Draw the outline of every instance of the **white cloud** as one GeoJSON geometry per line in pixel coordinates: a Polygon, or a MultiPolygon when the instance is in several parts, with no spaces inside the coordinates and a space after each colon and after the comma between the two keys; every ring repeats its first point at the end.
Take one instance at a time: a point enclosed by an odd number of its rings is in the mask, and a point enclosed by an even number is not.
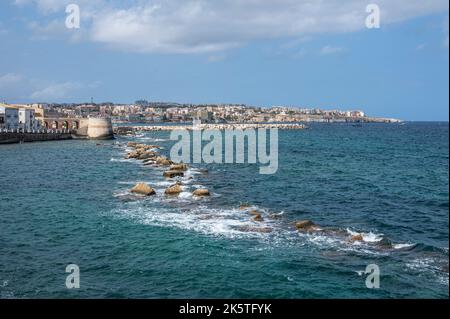
{"type": "MultiPolygon", "coordinates": [[[[137,52],[192,53],[212,53],[222,51],[254,41],[272,39],[300,38],[317,34],[353,32],[364,29],[367,14],[365,10],[366,3],[359,0],[328,0],[324,1],[310,0],[216,0],[212,1],[202,0],[135,0],[126,2],[115,0],[79,0],[82,17],[82,28],[86,29],[87,39],[116,49],[137,52]]],[[[381,20],[382,26],[433,13],[448,11],[448,0],[378,0],[377,3],[381,9],[381,20]]],[[[54,12],[63,8],[71,0],[14,0],[20,4],[35,3],[41,12],[54,12]]]]}
{"type": "Polygon", "coordinates": [[[77,99],[77,95],[82,91],[86,92],[94,92],[102,85],[102,81],[96,81],[89,83],[84,83],[72,81],[60,82],[61,83],[50,82],[40,79],[26,76],[16,73],[7,73],[9,74],[0,75],[0,99],[16,101],[18,100],[36,102],[36,101],[45,102],[56,102],[69,99],[77,99]]]}
{"type": "Polygon", "coordinates": [[[322,55],[329,55],[341,53],[345,51],[345,49],[341,47],[336,47],[327,45],[321,48],[320,53],[322,55]]]}
{"type": "Polygon", "coordinates": [[[70,98],[72,97],[71,95],[77,90],[81,89],[83,87],[81,84],[72,82],[67,82],[61,83],[52,84],[42,89],[36,91],[31,94],[30,97],[32,100],[47,101],[52,101],[70,98]]]}
{"type": "Polygon", "coordinates": [[[18,83],[22,80],[22,76],[19,74],[11,73],[7,73],[9,74],[1,75],[0,76],[0,89],[9,87],[14,85],[18,83]]]}

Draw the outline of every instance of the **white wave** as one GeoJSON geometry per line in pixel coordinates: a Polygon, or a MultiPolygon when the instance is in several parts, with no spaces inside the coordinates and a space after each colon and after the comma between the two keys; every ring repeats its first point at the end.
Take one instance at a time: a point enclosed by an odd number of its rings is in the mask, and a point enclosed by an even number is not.
{"type": "Polygon", "coordinates": [[[391,246],[395,249],[405,249],[414,247],[417,244],[401,243],[399,244],[394,244],[391,246]]]}
{"type": "MultiPolygon", "coordinates": [[[[383,239],[384,234],[376,234],[372,232],[367,233],[361,232],[357,232],[350,230],[352,229],[347,229],[347,232],[352,236],[360,235],[363,237],[363,241],[367,243],[374,243],[382,241],[383,239]]],[[[355,242],[355,244],[358,244],[358,242],[355,242]]]]}
{"type": "Polygon", "coordinates": [[[192,193],[188,192],[183,192],[185,191],[181,192],[179,195],[179,198],[183,199],[187,199],[192,198],[192,193]]]}
{"type": "Polygon", "coordinates": [[[174,184],[174,182],[168,181],[158,181],[160,182],[156,182],[155,185],[162,187],[168,187],[174,184]]]}
{"type": "Polygon", "coordinates": [[[416,258],[410,262],[406,263],[406,267],[410,270],[416,272],[420,274],[429,274],[436,278],[436,282],[449,286],[449,273],[444,271],[439,265],[440,261],[438,259],[429,257],[424,257],[422,258],[416,258]]]}
{"type": "Polygon", "coordinates": [[[130,162],[130,161],[129,159],[117,158],[111,158],[110,161],[113,162],[130,162]]]}
{"type": "Polygon", "coordinates": [[[269,236],[269,234],[252,231],[253,230],[269,226],[263,222],[259,223],[253,222],[249,216],[236,209],[221,209],[209,208],[205,206],[201,206],[188,211],[181,211],[176,209],[162,208],[132,207],[113,211],[113,213],[132,218],[144,224],[167,227],[176,227],[182,229],[194,231],[208,235],[228,237],[229,238],[236,238],[240,237],[247,238],[251,237],[258,238],[269,236]],[[242,231],[246,226],[249,231],[242,231]]]}

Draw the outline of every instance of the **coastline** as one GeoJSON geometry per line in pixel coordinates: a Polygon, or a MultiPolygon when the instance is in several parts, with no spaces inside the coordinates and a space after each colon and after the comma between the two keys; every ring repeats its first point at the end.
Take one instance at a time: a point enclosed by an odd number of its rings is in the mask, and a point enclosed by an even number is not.
{"type": "Polygon", "coordinates": [[[145,132],[150,131],[162,131],[185,130],[234,130],[257,129],[270,129],[293,130],[299,130],[308,128],[305,125],[297,123],[295,124],[283,124],[279,123],[263,124],[253,124],[237,123],[235,124],[200,124],[195,126],[191,124],[177,125],[164,125],[146,126],[142,125],[124,126],[118,126],[114,127],[114,133],[116,134],[133,133],[131,132],[141,131],[145,132]]]}

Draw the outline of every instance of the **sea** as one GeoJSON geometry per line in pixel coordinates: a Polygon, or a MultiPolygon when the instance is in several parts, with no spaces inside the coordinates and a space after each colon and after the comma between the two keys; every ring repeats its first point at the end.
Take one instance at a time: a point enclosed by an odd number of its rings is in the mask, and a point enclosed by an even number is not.
{"type": "Polygon", "coordinates": [[[279,130],[279,168],[275,175],[259,175],[260,164],[192,164],[182,179],[183,191],[178,197],[165,197],[164,190],[173,183],[162,176],[164,168],[146,166],[140,161],[125,158],[130,141],[161,146],[161,154],[168,154],[172,145],[169,132],[147,132],[106,141],[77,140],[0,145],[0,298],[177,298],[275,298],[292,299],[315,298],[373,299],[388,298],[449,298],[449,127],[448,122],[407,122],[403,124],[310,124],[306,130],[279,130]],[[157,191],[155,196],[145,197],[131,194],[130,190],[137,182],[146,182],[157,191]],[[80,288],[68,289],[66,282],[71,274],[66,267],[72,264],[78,265],[80,277],[80,288]],[[322,231],[301,233],[295,229],[295,221],[312,220],[322,231]],[[194,199],[191,192],[198,188],[209,188],[211,197],[194,199]],[[378,269],[379,286],[370,285],[374,269],[378,269]],[[254,210],[260,212],[264,220],[256,222],[249,213],[254,210]],[[361,234],[364,241],[350,241],[354,234],[361,234]]]}

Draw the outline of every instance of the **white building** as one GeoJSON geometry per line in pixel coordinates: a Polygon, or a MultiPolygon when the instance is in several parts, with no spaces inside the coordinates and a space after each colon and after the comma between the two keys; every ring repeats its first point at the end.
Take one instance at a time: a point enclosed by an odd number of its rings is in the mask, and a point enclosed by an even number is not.
{"type": "Polygon", "coordinates": [[[35,130],[39,129],[39,123],[35,116],[35,111],[34,109],[26,108],[22,108],[18,110],[19,120],[19,126],[21,129],[28,130],[35,130]]]}
{"type": "Polygon", "coordinates": [[[0,128],[13,129],[15,130],[19,128],[19,113],[17,109],[4,106],[0,106],[0,128]]]}

